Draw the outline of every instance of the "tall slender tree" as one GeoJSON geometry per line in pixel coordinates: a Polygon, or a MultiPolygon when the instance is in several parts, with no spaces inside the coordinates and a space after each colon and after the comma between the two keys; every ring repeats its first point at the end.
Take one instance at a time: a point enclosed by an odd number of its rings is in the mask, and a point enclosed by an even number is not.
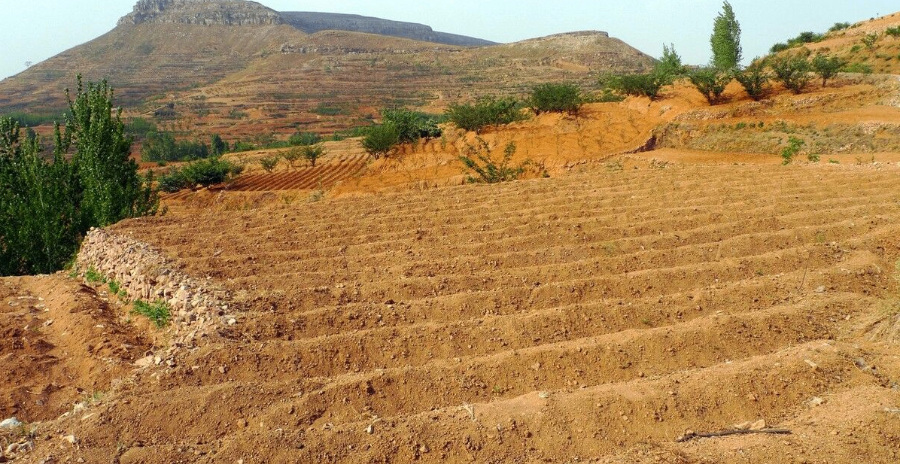
{"type": "Polygon", "coordinates": [[[714,22],[714,29],[710,40],[713,54],[712,63],[713,67],[720,70],[732,70],[737,69],[742,58],[742,49],[740,41],[741,32],[740,25],[735,16],[732,6],[728,1],[724,1],[722,10],[716,18],[714,22]]]}

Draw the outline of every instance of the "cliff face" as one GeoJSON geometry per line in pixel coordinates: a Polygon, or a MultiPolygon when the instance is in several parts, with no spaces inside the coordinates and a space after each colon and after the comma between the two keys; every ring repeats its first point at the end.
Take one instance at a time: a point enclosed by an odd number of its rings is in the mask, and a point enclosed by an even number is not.
{"type": "Polygon", "coordinates": [[[434,31],[431,27],[422,24],[394,21],[377,18],[345,14],[302,12],[285,12],[280,14],[285,22],[302,31],[310,34],[326,30],[334,30],[367,33],[459,46],[481,46],[492,45],[496,43],[480,39],[434,31]]]}
{"type": "Polygon", "coordinates": [[[246,25],[275,25],[284,23],[279,13],[255,2],[240,0],[139,0],[134,8],[133,12],[120,19],[119,25],[135,25],[147,23],[156,23],[241,26],[246,25]]]}

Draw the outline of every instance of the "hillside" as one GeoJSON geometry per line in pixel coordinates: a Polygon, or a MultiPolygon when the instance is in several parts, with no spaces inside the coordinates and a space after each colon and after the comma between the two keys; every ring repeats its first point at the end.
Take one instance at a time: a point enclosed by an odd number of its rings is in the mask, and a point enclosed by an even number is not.
{"type": "Polygon", "coordinates": [[[218,132],[237,137],[246,134],[293,132],[297,127],[326,132],[361,124],[380,107],[400,105],[426,106],[487,93],[515,94],[536,83],[566,79],[592,85],[598,72],[647,69],[654,59],[603,33],[574,34],[514,44],[478,47],[461,46],[488,42],[437,33],[426,26],[342,15],[299,13],[279,13],[253,2],[230,0],[195,1],[191,0],[142,1],[112,31],[88,43],[65,52],[0,83],[0,111],[58,112],[64,105],[64,89],[73,85],[77,72],[92,80],[107,78],[117,90],[118,103],[124,105],[129,115],[153,118],[155,110],[168,106],[162,119],[204,133],[218,132]]]}

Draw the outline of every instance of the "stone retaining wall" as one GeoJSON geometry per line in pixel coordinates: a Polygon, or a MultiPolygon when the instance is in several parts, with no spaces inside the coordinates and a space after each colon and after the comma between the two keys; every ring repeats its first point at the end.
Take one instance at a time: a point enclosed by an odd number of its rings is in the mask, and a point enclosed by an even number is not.
{"type": "Polygon", "coordinates": [[[230,297],[227,291],[217,287],[209,281],[196,279],[182,272],[159,252],[145,243],[101,229],[92,229],[86,236],[76,261],[78,268],[83,272],[91,267],[108,278],[116,280],[128,293],[130,299],[140,299],[148,302],[165,301],[170,305],[176,341],[192,346],[198,338],[208,336],[219,326],[236,324],[236,319],[228,314],[230,297]]]}

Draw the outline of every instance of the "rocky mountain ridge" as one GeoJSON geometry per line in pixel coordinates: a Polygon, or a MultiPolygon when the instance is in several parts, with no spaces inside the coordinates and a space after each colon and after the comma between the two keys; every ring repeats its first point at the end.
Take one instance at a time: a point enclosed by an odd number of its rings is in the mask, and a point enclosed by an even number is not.
{"type": "Polygon", "coordinates": [[[395,21],[372,17],[348,14],[309,12],[278,12],[256,2],[244,0],[139,0],[131,13],[120,19],[119,26],[134,26],[144,24],[180,24],[232,26],[261,26],[286,24],[308,34],[312,34],[327,30],[334,30],[375,34],[457,46],[483,46],[496,44],[490,41],[460,35],[435,31],[429,26],[423,24],[395,21]]]}

